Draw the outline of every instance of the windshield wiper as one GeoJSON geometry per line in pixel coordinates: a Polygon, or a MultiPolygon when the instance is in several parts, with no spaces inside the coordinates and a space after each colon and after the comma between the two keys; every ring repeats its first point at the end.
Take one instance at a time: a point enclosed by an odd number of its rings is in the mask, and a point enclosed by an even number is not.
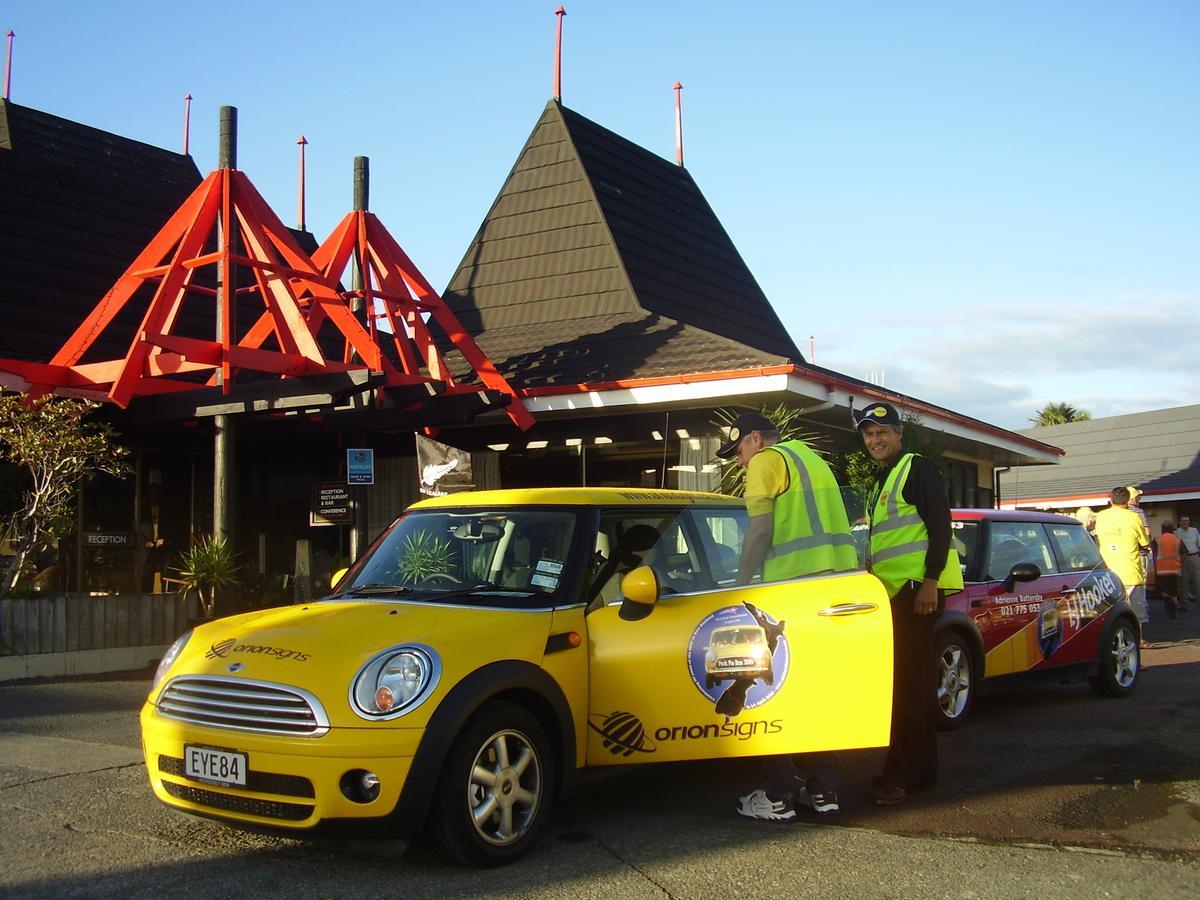
{"type": "Polygon", "coordinates": [[[411,592],[412,588],[406,585],[382,583],[371,583],[364,585],[353,586],[341,592],[336,596],[341,596],[358,594],[367,595],[406,594],[411,592]]]}

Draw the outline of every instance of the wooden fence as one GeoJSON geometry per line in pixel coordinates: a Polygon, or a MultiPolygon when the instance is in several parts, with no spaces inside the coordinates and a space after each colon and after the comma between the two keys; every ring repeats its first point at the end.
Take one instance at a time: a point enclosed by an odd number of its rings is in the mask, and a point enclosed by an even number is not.
{"type": "Polygon", "coordinates": [[[168,644],[188,628],[189,622],[189,601],[172,594],[94,596],[82,594],[55,594],[30,598],[8,598],[0,601],[0,655],[26,655],[168,644]]]}

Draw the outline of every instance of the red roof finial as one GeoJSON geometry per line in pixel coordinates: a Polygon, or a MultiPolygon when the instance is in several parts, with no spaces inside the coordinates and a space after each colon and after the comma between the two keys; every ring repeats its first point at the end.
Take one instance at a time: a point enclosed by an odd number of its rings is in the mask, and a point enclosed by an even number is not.
{"type": "Polygon", "coordinates": [[[555,11],[557,18],[557,34],[555,52],[555,66],[553,92],[554,99],[560,102],[562,97],[561,84],[561,56],[563,23],[563,19],[566,14],[566,10],[561,4],[555,11]]]}
{"type": "Polygon", "coordinates": [[[304,135],[301,135],[296,142],[299,147],[300,156],[299,165],[298,217],[298,228],[302,231],[306,231],[305,198],[305,148],[308,142],[304,135]]]}
{"type": "Polygon", "coordinates": [[[11,29],[6,32],[7,40],[7,52],[4,85],[3,98],[6,100],[10,98],[11,79],[11,69],[13,50],[13,40],[16,33],[11,29]]]}
{"type": "Polygon", "coordinates": [[[675,93],[675,126],[676,148],[676,159],[677,165],[681,167],[684,165],[683,158],[683,139],[681,105],[681,92],[683,87],[680,81],[676,81],[673,86],[675,93]]]}
{"type": "Polygon", "coordinates": [[[191,94],[187,93],[184,98],[185,102],[185,112],[183,134],[183,147],[182,151],[185,156],[189,154],[190,122],[190,110],[191,102],[193,98],[191,94]]]}

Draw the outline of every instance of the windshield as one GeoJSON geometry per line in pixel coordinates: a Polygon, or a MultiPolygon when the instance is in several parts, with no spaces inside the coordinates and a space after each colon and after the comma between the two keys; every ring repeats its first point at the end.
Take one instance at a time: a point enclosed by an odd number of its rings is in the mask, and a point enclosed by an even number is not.
{"type": "Polygon", "coordinates": [[[406,514],[384,533],[368,555],[349,574],[337,592],[339,596],[402,597],[406,599],[500,605],[550,606],[562,597],[577,520],[575,511],[526,508],[518,509],[469,509],[421,510],[406,514]]]}

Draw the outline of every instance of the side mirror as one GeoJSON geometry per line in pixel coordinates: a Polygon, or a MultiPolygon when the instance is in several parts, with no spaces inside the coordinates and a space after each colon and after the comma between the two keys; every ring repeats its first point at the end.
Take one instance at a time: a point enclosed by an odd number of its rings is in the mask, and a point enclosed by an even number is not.
{"type": "Polygon", "coordinates": [[[330,590],[333,591],[344,577],[348,571],[348,567],[344,567],[334,572],[330,579],[330,590]]]}
{"type": "Polygon", "coordinates": [[[1032,563],[1016,563],[1011,569],[1009,574],[1003,582],[1003,588],[1005,592],[1011,592],[1018,581],[1025,582],[1035,581],[1043,575],[1038,566],[1032,563]]]}
{"type": "Polygon", "coordinates": [[[653,569],[648,566],[639,566],[626,574],[621,581],[621,590],[624,598],[619,611],[620,618],[630,621],[643,619],[652,611],[660,596],[660,586],[658,578],[653,569]]]}

